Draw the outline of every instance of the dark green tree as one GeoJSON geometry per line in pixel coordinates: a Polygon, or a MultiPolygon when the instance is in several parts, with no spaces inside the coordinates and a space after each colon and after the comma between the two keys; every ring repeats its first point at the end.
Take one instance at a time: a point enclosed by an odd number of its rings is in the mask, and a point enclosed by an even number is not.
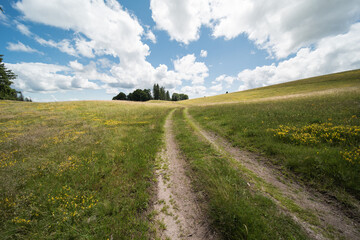
{"type": "Polygon", "coordinates": [[[172,95],[172,99],[170,100],[174,101],[178,101],[185,100],[189,99],[188,95],[184,94],[173,93],[172,95]]]}
{"type": "Polygon", "coordinates": [[[5,64],[1,61],[3,61],[3,55],[0,55],[0,99],[3,100],[20,100],[18,97],[18,92],[14,89],[11,88],[12,80],[16,79],[16,75],[10,70],[6,69],[5,64]]]}
{"type": "Polygon", "coordinates": [[[173,93],[172,96],[172,101],[179,101],[179,94],[177,93],[173,93]]]}
{"type": "Polygon", "coordinates": [[[154,100],[159,100],[160,98],[160,88],[158,84],[154,84],[153,88],[153,92],[154,100]]]}
{"type": "Polygon", "coordinates": [[[112,98],[114,99],[111,100],[127,100],[127,97],[125,93],[121,92],[116,96],[112,98]]]}
{"type": "Polygon", "coordinates": [[[131,101],[147,101],[152,99],[151,92],[151,90],[149,89],[140,90],[142,89],[137,89],[133,92],[128,94],[127,99],[131,101]]]}
{"type": "Polygon", "coordinates": [[[184,94],[179,94],[179,100],[185,100],[189,99],[188,95],[184,94]]]}
{"type": "Polygon", "coordinates": [[[162,100],[166,100],[166,95],[165,88],[164,87],[160,87],[160,95],[159,99],[162,100]]]}
{"type": "Polygon", "coordinates": [[[171,99],[170,100],[170,95],[169,91],[166,91],[166,99],[164,100],[170,101],[171,99]]]}

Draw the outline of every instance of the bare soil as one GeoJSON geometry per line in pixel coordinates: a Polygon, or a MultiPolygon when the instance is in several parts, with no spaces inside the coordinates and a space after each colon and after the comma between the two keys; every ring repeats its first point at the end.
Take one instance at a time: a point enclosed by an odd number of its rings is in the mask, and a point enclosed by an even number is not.
{"type": "Polygon", "coordinates": [[[209,226],[209,222],[206,217],[202,212],[198,202],[198,196],[192,191],[190,179],[186,176],[186,163],[182,157],[175,141],[172,126],[172,112],[167,119],[165,125],[165,147],[159,157],[159,168],[157,171],[157,200],[155,203],[154,208],[158,213],[156,217],[157,227],[157,236],[163,239],[217,239],[216,235],[209,226]]]}
{"type": "Polygon", "coordinates": [[[273,186],[285,197],[291,200],[302,209],[309,211],[319,219],[319,223],[315,224],[300,218],[297,214],[288,210],[276,199],[268,192],[264,191],[264,194],[274,200],[279,206],[282,209],[304,228],[311,238],[316,239],[360,239],[360,225],[358,221],[350,218],[339,208],[339,204],[329,201],[327,197],[315,191],[290,180],[286,177],[276,168],[269,164],[269,160],[256,154],[233,147],[231,143],[224,139],[212,133],[203,130],[185,110],[189,119],[197,129],[199,134],[209,142],[220,152],[233,159],[262,179],[267,183],[273,186]]]}

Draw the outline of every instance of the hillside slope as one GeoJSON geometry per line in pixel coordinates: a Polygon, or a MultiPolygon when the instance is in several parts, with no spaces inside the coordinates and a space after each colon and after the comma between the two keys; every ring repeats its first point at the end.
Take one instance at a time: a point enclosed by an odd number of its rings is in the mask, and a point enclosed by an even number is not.
{"type": "Polygon", "coordinates": [[[352,70],[354,71],[349,71],[332,74],[321,76],[298,80],[290,82],[243,91],[226,94],[217,95],[215,96],[192,99],[181,101],[182,104],[187,105],[197,105],[219,103],[227,103],[259,99],[268,98],[280,97],[288,95],[309,94],[316,92],[321,92],[325,93],[333,91],[345,91],[360,87],[360,70],[352,70]]]}

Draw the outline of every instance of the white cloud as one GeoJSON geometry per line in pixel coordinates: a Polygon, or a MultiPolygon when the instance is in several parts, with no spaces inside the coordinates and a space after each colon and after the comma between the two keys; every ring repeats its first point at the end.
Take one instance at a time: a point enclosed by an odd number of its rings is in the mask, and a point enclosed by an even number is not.
{"type": "Polygon", "coordinates": [[[175,71],[179,74],[179,77],[183,80],[191,80],[193,85],[197,85],[202,84],[204,83],[204,79],[209,76],[207,66],[202,62],[196,62],[196,58],[194,54],[190,54],[185,56],[180,59],[178,59],[173,62],[175,71]]]}
{"type": "Polygon", "coordinates": [[[228,86],[226,87],[230,87],[236,78],[234,77],[223,74],[223,75],[218,76],[212,83],[214,84],[219,83],[224,83],[228,86]]]}
{"type": "Polygon", "coordinates": [[[23,34],[27,36],[31,36],[31,33],[27,26],[23,25],[25,24],[17,23],[16,26],[17,29],[23,34]]]}
{"type": "MultiPolygon", "coordinates": [[[[40,43],[44,45],[58,48],[62,51],[74,56],[83,56],[91,58],[103,55],[111,55],[119,59],[117,64],[103,59],[97,63],[101,67],[110,68],[110,75],[98,73],[96,70],[92,72],[85,65],[81,73],[77,72],[77,77],[82,77],[90,79],[95,76],[106,85],[102,87],[117,88],[150,87],[156,82],[170,86],[180,85],[181,81],[174,71],[169,71],[165,65],[161,65],[156,68],[146,61],[146,57],[150,54],[149,47],[140,40],[143,38],[147,38],[156,43],[156,37],[148,27],[146,31],[139,23],[136,17],[127,12],[116,0],[109,0],[105,1],[101,0],[92,1],[88,0],[67,1],[61,0],[56,0],[48,1],[45,5],[43,0],[20,0],[15,5],[18,9],[23,12],[25,19],[44,24],[76,32],[79,35],[72,41],[65,39],[59,42],[51,40],[47,41],[39,37],[35,39],[40,43]]],[[[78,63],[70,63],[70,67],[79,67],[78,63]]],[[[92,64],[96,67],[95,63],[92,64]]]]}
{"type": "Polygon", "coordinates": [[[80,54],[85,57],[92,58],[96,57],[95,56],[93,52],[93,50],[95,46],[95,41],[86,41],[85,39],[79,38],[77,39],[76,40],[76,48],[79,54],[80,54]]]}
{"type": "Polygon", "coordinates": [[[201,50],[200,55],[200,56],[204,58],[207,57],[207,53],[208,54],[206,50],[201,50]]]}
{"type": "Polygon", "coordinates": [[[84,70],[84,66],[76,60],[75,61],[71,61],[70,60],[69,65],[73,70],[77,71],[81,71],[84,70]]]}
{"type": "Polygon", "coordinates": [[[68,39],[65,39],[59,42],[56,42],[52,40],[46,40],[42,38],[38,37],[35,37],[35,40],[40,44],[43,46],[47,46],[56,48],[60,50],[60,51],[68,54],[72,56],[78,56],[77,52],[68,39]]]}
{"type": "Polygon", "coordinates": [[[7,47],[6,48],[11,51],[18,51],[30,53],[38,53],[42,54],[42,53],[35,49],[34,49],[27,45],[25,45],[22,43],[18,41],[18,43],[13,43],[9,42],[7,47]]]}
{"type": "Polygon", "coordinates": [[[53,64],[37,63],[23,63],[11,64],[7,63],[6,67],[12,70],[18,76],[16,80],[14,80],[15,88],[27,92],[44,92],[64,90],[79,89],[97,89],[98,87],[95,83],[87,81],[88,79],[81,78],[73,75],[70,68],[65,66],[57,65],[53,64]]]}
{"type": "Polygon", "coordinates": [[[117,88],[106,88],[106,94],[112,95],[116,95],[121,91],[117,88]]]}
{"type": "Polygon", "coordinates": [[[295,0],[260,0],[256,1],[248,0],[203,0],[199,1],[183,0],[151,0],[151,7],[153,19],[159,28],[168,32],[171,38],[186,44],[199,38],[199,30],[202,25],[208,26],[212,29],[214,37],[223,37],[227,39],[235,38],[241,34],[245,34],[261,48],[268,50],[270,54],[274,54],[279,58],[283,58],[303,47],[307,47],[325,37],[344,33],[349,30],[350,26],[359,20],[360,12],[360,5],[357,0],[334,0],[330,1],[326,0],[305,0],[301,1],[295,0]]]}
{"type": "Polygon", "coordinates": [[[208,0],[195,0],[197,1],[189,0],[151,0],[150,5],[152,12],[152,18],[156,23],[158,28],[167,31],[172,39],[187,44],[191,41],[198,40],[199,36],[199,29],[201,25],[209,22],[210,18],[210,8],[208,0]]]}
{"type": "Polygon", "coordinates": [[[152,31],[150,30],[149,29],[146,33],[146,39],[148,39],[154,43],[155,45],[156,41],[156,37],[152,31]]]}
{"type": "Polygon", "coordinates": [[[11,25],[9,23],[9,20],[7,16],[1,11],[0,12],[0,23],[5,25],[7,26],[11,25]]]}
{"type": "Polygon", "coordinates": [[[206,95],[206,90],[207,90],[205,86],[200,85],[197,85],[193,86],[185,86],[181,88],[181,93],[184,93],[188,95],[192,98],[198,97],[202,97],[206,95]]]}
{"type": "Polygon", "coordinates": [[[108,0],[105,2],[102,0],[93,1],[85,0],[70,1],[54,0],[46,4],[41,0],[23,0],[16,3],[16,7],[24,13],[26,19],[64,29],[69,29],[83,34],[89,39],[96,41],[96,48],[101,49],[106,49],[110,55],[120,56],[121,60],[128,61],[143,60],[149,53],[149,47],[141,42],[141,36],[144,32],[138,21],[127,12],[123,10],[119,3],[115,0],[108,0]]]}
{"type": "Polygon", "coordinates": [[[222,83],[215,85],[209,88],[212,90],[218,92],[218,91],[222,91],[223,87],[222,88],[222,83]]]}
{"type": "Polygon", "coordinates": [[[106,58],[101,58],[97,60],[97,64],[102,68],[109,68],[113,66],[115,64],[113,63],[108,59],[106,58]]]}
{"type": "Polygon", "coordinates": [[[360,22],[352,26],[348,33],[340,35],[328,37],[323,39],[317,44],[315,49],[303,48],[293,58],[283,61],[276,65],[274,64],[266,66],[258,67],[252,70],[248,69],[243,71],[238,74],[238,78],[242,83],[239,90],[265,86],[313,76],[349,70],[360,68],[360,22]]]}

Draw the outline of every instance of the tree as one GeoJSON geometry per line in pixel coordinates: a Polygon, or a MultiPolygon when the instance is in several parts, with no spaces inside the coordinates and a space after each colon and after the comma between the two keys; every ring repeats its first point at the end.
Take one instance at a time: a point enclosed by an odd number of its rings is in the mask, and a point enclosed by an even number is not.
{"type": "Polygon", "coordinates": [[[164,100],[169,101],[171,100],[170,97],[169,91],[166,91],[166,99],[164,100]]]}
{"type": "Polygon", "coordinates": [[[185,100],[189,99],[188,95],[184,94],[179,94],[179,100],[185,100]]]}
{"type": "Polygon", "coordinates": [[[12,80],[16,79],[16,75],[10,70],[6,69],[5,64],[1,61],[3,61],[3,55],[0,55],[0,99],[3,100],[7,99],[8,100],[20,100],[18,97],[18,92],[14,89],[11,88],[12,80]]]}
{"type": "Polygon", "coordinates": [[[172,96],[172,101],[179,101],[179,94],[177,93],[173,93],[172,96]]]}
{"type": "Polygon", "coordinates": [[[140,90],[142,89],[137,89],[133,92],[128,94],[127,99],[127,100],[134,101],[147,101],[152,99],[151,92],[151,90],[149,89],[140,90]]]}
{"type": "Polygon", "coordinates": [[[147,101],[152,99],[151,90],[149,89],[144,89],[143,91],[145,95],[145,97],[144,101],[147,101]]]}
{"type": "Polygon", "coordinates": [[[153,92],[154,100],[159,100],[160,98],[160,88],[158,84],[154,84],[153,88],[153,92]]]}
{"type": "Polygon", "coordinates": [[[166,96],[165,89],[164,87],[160,87],[160,94],[159,99],[161,100],[165,100],[166,96]]]}
{"type": "Polygon", "coordinates": [[[116,96],[112,98],[114,99],[111,100],[127,100],[127,97],[125,93],[121,92],[116,96]]]}
{"type": "Polygon", "coordinates": [[[189,99],[188,95],[184,94],[173,93],[172,98],[171,100],[174,101],[178,101],[185,100],[189,99]]]}

